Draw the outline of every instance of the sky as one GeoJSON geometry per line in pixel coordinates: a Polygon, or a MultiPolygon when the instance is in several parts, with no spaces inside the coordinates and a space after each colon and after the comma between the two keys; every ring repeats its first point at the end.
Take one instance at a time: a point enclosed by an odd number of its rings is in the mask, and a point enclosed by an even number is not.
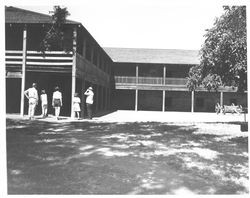
{"type": "Polygon", "coordinates": [[[29,1],[22,0],[20,4],[18,1],[5,1],[5,5],[9,6],[13,6],[38,12],[48,14],[52,10],[54,5],[59,5],[67,8],[71,15],[68,18],[82,23],[84,26],[102,47],[146,48],[173,49],[200,49],[204,41],[205,30],[212,27],[216,17],[222,16],[223,10],[222,5],[232,4],[235,1],[195,0],[107,0],[86,0],[76,1],[72,0],[64,1],[43,0],[29,1]]]}

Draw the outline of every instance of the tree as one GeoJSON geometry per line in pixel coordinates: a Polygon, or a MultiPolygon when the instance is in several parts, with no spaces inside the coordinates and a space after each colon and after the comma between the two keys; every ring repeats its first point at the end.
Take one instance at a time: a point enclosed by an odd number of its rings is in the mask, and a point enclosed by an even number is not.
{"type": "Polygon", "coordinates": [[[242,91],[247,90],[247,45],[246,22],[246,6],[224,6],[224,14],[220,17],[215,20],[214,26],[210,29],[206,30],[205,41],[200,51],[200,64],[192,67],[189,72],[188,81],[187,85],[190,90],[195,90],[198,86],[202,85],[208,90],[217,90],[219,86],[230,86],[237,87],[238,91],[242,91]]]}
{"type": "Polygon", "coordinates": [[[66,18],[70,15],[66,8],[62,8],[59,6],[54,6],[54,10],[49,12],[52,13],[53,13],[52,18],[52,24],[51,26],[46,33],[44,38],[40,44],[40,49],[43,53],[48,50],[50,50],[54,48],[58,48],[58,47],[66,51],[68,51],[69,50],[67,45],[65,41],[66,40],[64,30],[63,25],[66,21],[66,18]]]}

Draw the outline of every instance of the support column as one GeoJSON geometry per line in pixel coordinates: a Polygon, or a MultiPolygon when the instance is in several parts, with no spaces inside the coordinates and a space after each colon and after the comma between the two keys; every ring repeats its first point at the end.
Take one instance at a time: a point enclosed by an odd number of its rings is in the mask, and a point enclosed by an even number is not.
{"type": "MultiPolygon", "coordinates": [[[[221,90],[220,95],[220,105],[222,108],[223,104],[223,92],[221,90]]],[[[220,113],[222,113],[222,109],[221,108],[220,113]]]]}
{"type": "Polygon", "coordinates": [[[138,89],[136,89],[135,92],[135,111],[138,111],[138,89]]]}
{"type": "Polygon", "coordinates": [[[193,114],[194,110],[194,91],[192,91],[191,94],[191,111],[193,114]]]}
{"type": "Polygon", "coordinates": [[[72,86],[71,103],[71,118],[74,118],[73,104],[73,100],[75,92],[76,86],[76,61],[77,45],[77,27],[74,27],[73,32],[73,55],[72,72],[72,86]]]}
{"type": "MultiPolygon", "coordinates": [[[[165,96],[166,92],[164,89],[163,91],[162,106],[162,111],[165,112],[165,96]]],[[[166,67],[164,64],[163,71],[163,84],[165,88],[166,80],[166,67]]]]}
{"type": "Polygon", "coordinates": [[[137,86],[139,82],[139,72],[138,65],[136,65],[136,83],[135,98],[135,111],[138,111],[138,90],[137,86]]]}
{"type": "Polygon", "coordinates": [[[20,112],[20,116],[24,116],[24,98],[25,100],[24,96],[25,86],[26,74],[25,76],[26,72],[26,63],[27,47],[27,28],[25,24],[23,31],[23,50],[22,54],[23,52],[22,61],[22,74],[21,91],[21,97],[20,112]]]}
{"type": "Polygon", "coordinates": [[[163,90],[162,104],[162,111],[165,112],[165,90],[163,90]]]}

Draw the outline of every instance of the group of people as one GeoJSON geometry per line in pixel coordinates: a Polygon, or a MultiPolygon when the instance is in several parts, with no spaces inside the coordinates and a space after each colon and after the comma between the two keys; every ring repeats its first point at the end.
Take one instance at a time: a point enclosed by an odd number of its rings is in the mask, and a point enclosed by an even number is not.
{"type": "MultiPolygon", "coordinates": [[[[32,120],[34,119],[35,111],[38,104],[39,98],[37,88],[37,84],[33,83],[31,88],[28,89],[24,91],[24,95],[27,97],[29,105],[28,112],[29,119],[32,120]]],[[[62,94],[59,90],[59,86],[56,86],[53,93],[52,100],[52,106],[55,110],[55,116],[58,121],[60,113],[61,108],[63,105],[62,98],[62,94]]],[[[94,100],[94,94],[93,89],[94,88],[90,87],[84,92],[84,95],[86,95],[86,102],[88,118],[92,120],[92,108],[94,100]]],[[[41,92],[40,99],[41,103],[42,115],[43,118],[47,117],[48,105],[48,98],[45,89],[42,89],[41,92]]],[[[81,100],[78,95],[78,93],[75,93],[73,99],[73,110],[77,119],[80,119],[80,117],[81,107],[80,109],[81,100]]]]}

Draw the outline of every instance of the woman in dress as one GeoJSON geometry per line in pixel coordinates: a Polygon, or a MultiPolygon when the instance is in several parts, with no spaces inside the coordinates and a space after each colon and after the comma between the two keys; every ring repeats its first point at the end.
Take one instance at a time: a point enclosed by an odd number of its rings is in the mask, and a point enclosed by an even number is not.
{"type": "Polygon", "coordinates": [[[63,105],[62,100],[62,95],[60,91],[59,92],[59,87],[57,86],[56,85],[55,90],[53,94],[52,101],[52,105],[55,110],[55,116],[57,120],[59,120],[60,110],[60,109],[62,106],[63,105]]]}
{"type": "Polygon", "coordinates": [[[80,106],[81,100],[78,96],[78,93],[76,93],[74,94],[73,103],[73,107],[74,115],[78,116],[77,117],[77,119],[80,119],[80,110],[81,112],[80,106]]]}

